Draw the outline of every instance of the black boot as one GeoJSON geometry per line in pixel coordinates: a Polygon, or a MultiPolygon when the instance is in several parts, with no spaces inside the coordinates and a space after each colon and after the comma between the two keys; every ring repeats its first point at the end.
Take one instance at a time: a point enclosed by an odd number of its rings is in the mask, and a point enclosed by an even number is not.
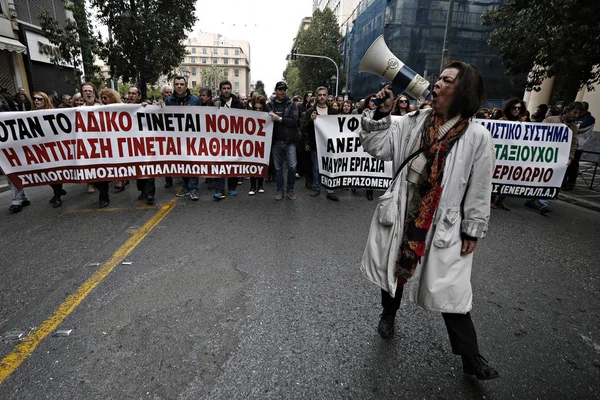
{"type": "Polygon", "coordinates": [[[492,367],[488,363],[486,359],[482,356],[478,354],[474,356],[461,356],[463,365],[463,372],[468,375],[475,375],[478,380],[487,380],[494,379],[499,377],[499,373],[492,367]]]}
{"type": "Polygon", "coordinates": [[[380,319],[378,327],[378,332],[380,336],[387,339],[392,337],[394,333],[395,314],[390,314],[385,312],[380,315],[380,319]]]}

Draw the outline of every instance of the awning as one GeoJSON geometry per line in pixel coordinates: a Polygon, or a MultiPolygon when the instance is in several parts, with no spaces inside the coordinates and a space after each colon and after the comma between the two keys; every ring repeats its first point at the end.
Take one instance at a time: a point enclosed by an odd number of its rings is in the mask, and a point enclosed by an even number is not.
{"type": "Polygon", "coordinates": [[[0,37],[0,50],[4,50],[21,53],[27,53],[27,48],[23,44],[18,41],[17,40],[1,36],[0,37]]]}

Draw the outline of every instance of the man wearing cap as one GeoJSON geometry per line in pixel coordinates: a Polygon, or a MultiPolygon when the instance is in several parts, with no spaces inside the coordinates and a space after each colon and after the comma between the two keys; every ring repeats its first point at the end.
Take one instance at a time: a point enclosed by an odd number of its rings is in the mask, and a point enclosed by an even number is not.
{"type": "Polygon", "coordinates": [[[283,81],[279,81],[275,87],[275,98],[267,103],[267,108],[274,122],[273,129],[273,138],[272,153],[276,175],[277,193],[274,200],[282,200],[284,196],[284,188],[283,165],[285,159],[287,162],[287,186],[285,189],[287,196],[291,201],[296,199],[294,192],[296,165],[296,144],[299,134],[298,124],[299,116],[297,105],[287,96],[287,84],[283,81]]]}

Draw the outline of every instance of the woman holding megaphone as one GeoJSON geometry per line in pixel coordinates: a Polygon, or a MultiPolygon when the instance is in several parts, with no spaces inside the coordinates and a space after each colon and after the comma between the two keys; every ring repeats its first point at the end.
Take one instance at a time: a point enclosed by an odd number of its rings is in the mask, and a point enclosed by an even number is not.
{"type": "Polygon", "coordinates": [[[393,337],[395,316],[399,307],[405,284],[410,298],[425,309],[442,313],[447,329],[454,354],[461,355],[464,373],[485,380],[498,377],[498,373],[480,354],[475,329],[469,313],[472,307],[471,273],[473,254],[479,239],[486,235],[490,211],[491,181],[494,157],[491,135],[482,125],[471,122],[471,118],[481,106],[485,97],[482,78],[478,70],[472,65],[457,61],[451,63],[440,75],[433,89],[432,109],[418,110],[392,122],[390,115],[394,102],[394,95],[388,85],[375,96],[381,101],[376,110],[365,110],[362,115],[360,136],[365,150],[378,159],[392,162],[397,174],[386,193],[379,198],[379,203],[371,224],[368,242],[363,257],[361,269],[368,279],[380,287],[383,310],[378,327],[379,334],[385,338],[393,337]]]}

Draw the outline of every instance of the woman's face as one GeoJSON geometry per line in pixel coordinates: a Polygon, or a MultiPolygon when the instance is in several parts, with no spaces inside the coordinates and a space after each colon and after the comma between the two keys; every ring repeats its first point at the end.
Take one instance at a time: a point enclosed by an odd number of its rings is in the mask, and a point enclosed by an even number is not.
{"type": "Polygon", "coordinates": [[[522,108],[522,104],[520,103],[516,103],[511,107],[510,112],[513,117],[516,117],[520,115],[522,108]]]}
{"type": "Polygon", "coordinates": [[[347,103],[344,103],[343,108],[343,113],[345,114],[349,114],[351,111],[351,104],[347,103]]]}
{"type": "Polygon", "coordinates": [[[84,105],[85,101],[84,101],[83,97],[78,97],[73,103],[74,107],[78,107],[84,105]]]}
{"type": "Polygon", "coordinates": [[[339,104],[338,106],[337,102],[333,101],[335,102],[332,102],[331,107],[336,110],[339,110],[339,104]]]}
{"type": "Polygon", "coordinates": [[[101,103],[104,105],[110,104],[110,100],[108,96],[106,95],[102,95],[101,98],[101,103]]]}
{"type": "Polygon", "coordinates": [[[261,103],[256,103],[253,105],[253,109],[256,111],[264,111],[263,106],[261,103]]]}
{"type": "Polygon", "coordinates": [[[457,68],[448,68],[443,71],[434,86],[433,94],[432,107],[437,114],[447,114],[454,101],[455,95],[455,88],[459,81],[457,77],[459,72],[457,68]]]}
{"type": "Polygon", "coordinates": [[[377,106],[374,102],[374,98],[371,98],[369,101],[368,108],[371,110],[373,110],[377,108],[377,106]]]}
{"type": "Polygon", "coordinates": [[[408,98],[404,97],[400,97],[398,100],[399,107],[402,109],[408,109],[409,105],[409,103],[408,98]]]}
{"type": "Polygon", "coordinates": [[[46,107],[46,102],[44,98],[38,94],[35,94],[33,97],[34,105],[36,109],[45,109],[46,107]]]}

